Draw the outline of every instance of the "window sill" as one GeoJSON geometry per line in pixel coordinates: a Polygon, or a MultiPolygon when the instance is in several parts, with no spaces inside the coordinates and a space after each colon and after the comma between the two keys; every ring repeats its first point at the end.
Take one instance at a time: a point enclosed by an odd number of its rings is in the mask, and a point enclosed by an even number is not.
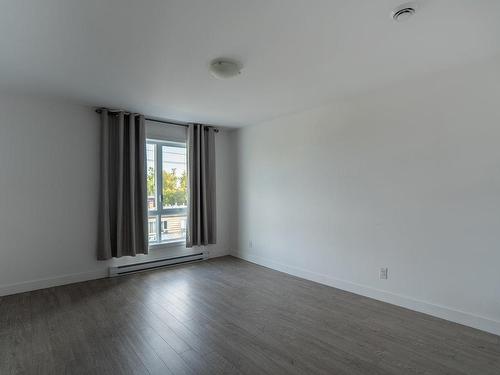
{"type": "Polygon", "coordinates": [[[149,249],[152,250],[167,248],[174,247],[185,247],[186,242],[185,239],[180,240],[172,241],[168,242],[160,243],[149,245],[149,249]]]}

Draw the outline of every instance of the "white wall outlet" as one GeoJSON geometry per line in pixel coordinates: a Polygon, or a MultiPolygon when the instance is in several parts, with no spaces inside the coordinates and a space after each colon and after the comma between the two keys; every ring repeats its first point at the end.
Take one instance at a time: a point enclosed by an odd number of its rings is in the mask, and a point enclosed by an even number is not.
{"type": "Polygon", "coordinates": [[[380,279],[388,279],[388,268],[385,267],[380,269],[380,279]]]}

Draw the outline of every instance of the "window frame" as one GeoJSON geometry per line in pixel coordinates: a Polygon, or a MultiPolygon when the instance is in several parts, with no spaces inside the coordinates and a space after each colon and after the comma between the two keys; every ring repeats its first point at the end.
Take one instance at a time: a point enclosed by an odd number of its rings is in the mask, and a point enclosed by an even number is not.
{"type": "MultiPolygon", "coordinates": [[[[148,233],[148,242],[149,248],[153,248],[166,247],[186,243],[186,237],[167,241],[161,241],[161,236],[162,216],[187,216],[187,207],[173,208],[163,208],[163,201],[163,146],[183,148],[186,149],[186,159],[187,157],[187,142],[180,142],[146,138],[146,144],[154,144],[156,153],[155,158],[155,167],[156,173],[155,177],[156,199],[156,209],[151,211],[148,207],[147,215],[149,224],[149,217],[152,216],[156,217],[156,224],[157,242],[150,242],[148,233]]],[[[145,177],[147,179],[147,173],[145,177]]]]}

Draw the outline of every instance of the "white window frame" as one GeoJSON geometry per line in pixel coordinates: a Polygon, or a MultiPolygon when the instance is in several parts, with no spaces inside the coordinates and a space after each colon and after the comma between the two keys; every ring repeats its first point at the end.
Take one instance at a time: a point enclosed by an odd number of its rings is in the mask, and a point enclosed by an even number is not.
{"type": "Polygon", "coordinates": [[[171,208],[163,208],[163,159],[162,146],[185,148],[187,147],[186,142],[178,142],[154,139],[149,139],[145,140],[147,144],[155,144],[156,154],[156,174],[155,178],[156,186],[156,210],[148,210],[148,222],[150,216],[154,216],[158,219],[156,220],[157,242],[150,242],[148,237],[149,248],[157,248],[185,244],[187,238],[178,239],[167,241],[161,241],[161,224],[162,226],[161,217],[164,216],[187,216],[187,207],[171,208]]]}

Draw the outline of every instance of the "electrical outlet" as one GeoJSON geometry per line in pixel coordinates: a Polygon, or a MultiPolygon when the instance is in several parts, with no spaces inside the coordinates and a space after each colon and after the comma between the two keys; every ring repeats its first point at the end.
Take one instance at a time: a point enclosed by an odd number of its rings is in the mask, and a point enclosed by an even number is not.
{"type": "Polygon", "coordinates": [[[249,248],[253,248],[253,241],[251,240],[249,240],[249,248]]]}
{"type": "Polygon", "coordinates": [[[388,279],[388,268],[385,267],[380,269],[380,279],[388,279]]]}

